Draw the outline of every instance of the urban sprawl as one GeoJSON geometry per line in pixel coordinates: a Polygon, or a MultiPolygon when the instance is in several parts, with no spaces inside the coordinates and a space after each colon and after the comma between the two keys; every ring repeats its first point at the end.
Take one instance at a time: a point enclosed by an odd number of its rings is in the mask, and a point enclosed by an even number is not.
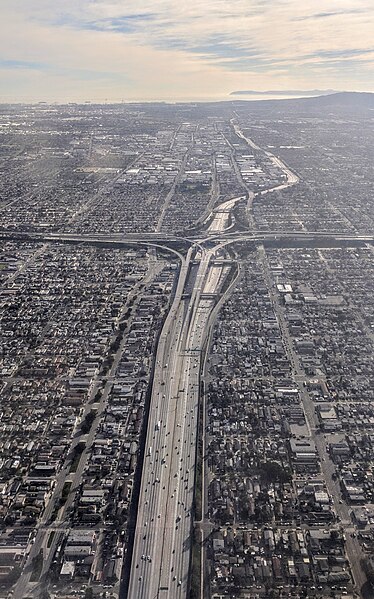
{"type": "Polygon", "coordinates": [[[2,348],[0,370],[0,597],[19,599],[105,598],[109,599],[338,598],[374,597],[374,376],[373,121],[369,111],[288,109],[286,104],[231,102],[221,104],[7,105],[0,106],[0,163],[2,348]]]}

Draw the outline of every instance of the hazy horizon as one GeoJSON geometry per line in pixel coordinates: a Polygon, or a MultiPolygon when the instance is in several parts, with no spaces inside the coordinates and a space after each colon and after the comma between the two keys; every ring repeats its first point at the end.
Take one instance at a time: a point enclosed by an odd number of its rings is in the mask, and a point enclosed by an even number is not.
{"type": "Polygon", "coordinates": [[[288,90],[300,90],[300,94],[314,89],[371,91],[373,76],[372,20],[374,7],[368,0],[307,1],[300,4],[294,0],[271,1],[257,0],[235,0],[228,5],[224,0],[209,0],[202,5],[195,0],[183,5],[157,0],[145,0],[140,4],[135,0],[83,0],[78,4],[70,0],[51,5],[47,0],[32,0],[28,2],[0,0],[1,16],[0,102],[57,102],[208,101],[227,100],[236,90],[252,90],[256,96],[268,90],[277,90],[282,98],[288,90]]]}

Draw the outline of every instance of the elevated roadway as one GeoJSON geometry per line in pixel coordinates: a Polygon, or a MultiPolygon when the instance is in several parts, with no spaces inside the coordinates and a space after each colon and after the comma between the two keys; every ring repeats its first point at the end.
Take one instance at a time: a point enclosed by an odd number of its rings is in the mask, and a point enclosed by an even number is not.
{"type": "MultiPolygon", "coordinates": [[[[149,234],[145,237],[142,233],[123,236],[113,236],[105,234],[98,235],[66,234],[53,234],[55,235],[29,233],[25,234],[14,234],[0,233],[0,240],[15,239],[31,241],[38,243],[62,243],[67,242],[81,244],[109,244],[120,247],[126,245],[140,245],[158,247],[177,254],[180,259],[181,254],[173,245],[183,244],[187,247],[191,247],[195,244],[211,243],[215,241],[219,243],[224,242],[232,243],[238,240],[262,243],[267,241],[286,240],[314,241],[318,239],[324,239],[336,242],[356,241],[366,243],[374,243],[374,234],[358,234],[334,233],[323,231],[304,231],[300,230],[280,231],[269,231],[265,232],[256,230],[248,231],[223,231],[217,228],[209,230],[211,235],[207,236],[207,231],[188,238],[170,234],[149,234]]],[[[226,219],[220,219],[222,223],[226,219]]]]}

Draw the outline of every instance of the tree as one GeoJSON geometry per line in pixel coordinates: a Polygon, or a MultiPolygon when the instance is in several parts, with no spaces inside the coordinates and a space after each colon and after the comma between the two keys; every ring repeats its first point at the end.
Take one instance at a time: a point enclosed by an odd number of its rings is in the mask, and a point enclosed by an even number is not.
{"type": "Polygon", "coordinates": [[[286,483],[290,482],[292,478],[291,473],[284,468],[278,463],[273,461],[265,462],[260,465],[260,469],[263,471],[264,477],[268,482],[273,482],[286,483]]]}

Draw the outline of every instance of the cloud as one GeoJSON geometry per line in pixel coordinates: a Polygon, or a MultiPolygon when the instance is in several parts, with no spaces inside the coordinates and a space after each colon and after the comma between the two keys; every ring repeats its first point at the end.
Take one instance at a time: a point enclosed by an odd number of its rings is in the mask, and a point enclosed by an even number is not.
{"type": "Polygon", "coordinates": [[[18,60],[6,59],[0,59],[0,69],[19,70],[17,69],[36,70],[40,70],[48,66],[43,63],[35,62],[18,60]]]}
{"type": "MultiPolygon", "coordinates": [[[[370,89],[369,71],[373,64],[373,52],[371,19],[374,9],[370,0],[318,0],[230,0],[190,0],[186,2],[171,0],[85,0],[27,0],[0,0],[3,18],[0,27],[0,50],[3,61],[0,67],[6,74],[5,88],[9,83],[10,71],[14,71],[12,81],[23,71],[40,72],[43,80],[66,80],[66,92],[71,88],[77,94],[79,78],[92,84],[82,85],[80,93],[96,99],[106,85],[105,97],[117,94],[141,98],[184,97],[191,92],[206,96],[223,97],[233,89],[257,88],[304,89],[344,86],[349,89],[354,85],[366,90],[370,89]]],[[[31,78],[27,78],[28,89],[32,88],[31,78]]]]}
{"type": "Polygon", "coordinates": [[[318,19],[323,19],[327,18],[345,16],[349,17],[352,15],[360,14],[364,14],[368,12],[366,9],[350,9],[346,10],[341,10],[333,11],[329,12],[327,11],[295,17],[295,21],[311,20],[318,19]]]}

